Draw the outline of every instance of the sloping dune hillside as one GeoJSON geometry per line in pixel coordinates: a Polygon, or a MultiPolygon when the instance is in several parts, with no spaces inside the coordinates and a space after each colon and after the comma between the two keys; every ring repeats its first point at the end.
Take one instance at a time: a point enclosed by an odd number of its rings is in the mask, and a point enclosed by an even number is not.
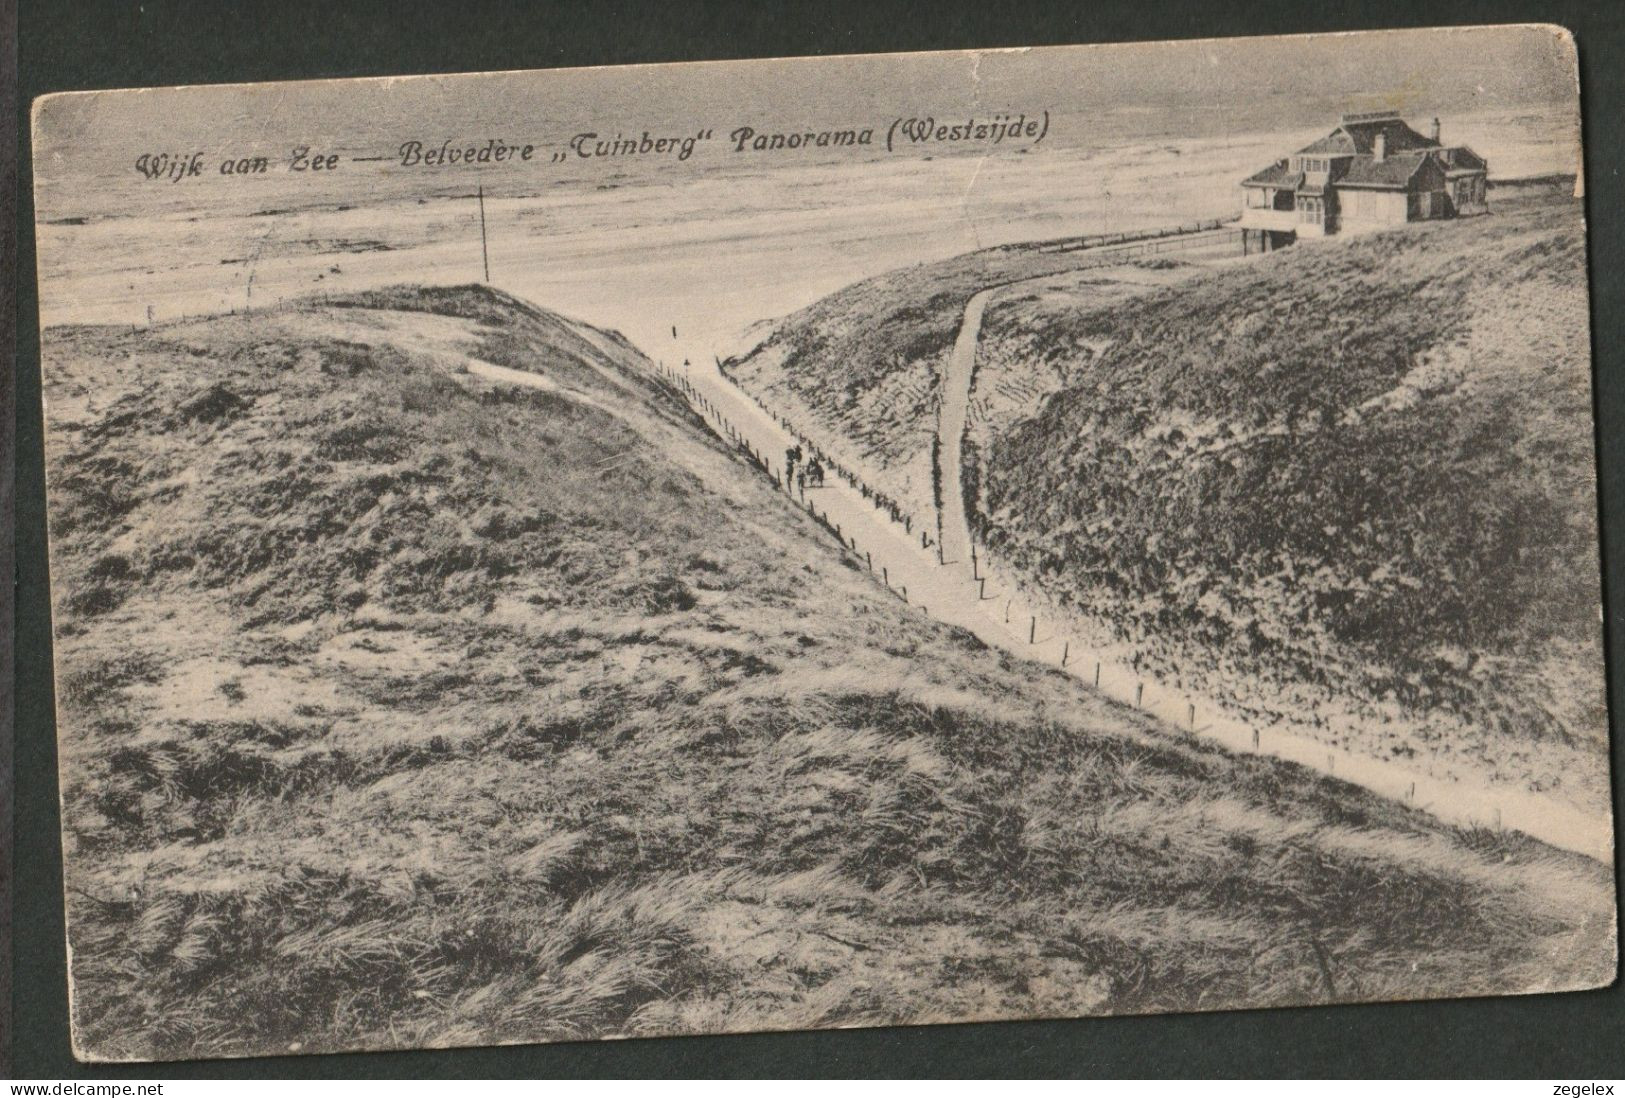
{"type": "Polygon", "coordinates": [[[1462,831],[1293,767],[1184,742],[1064,677],[1017,664],[903,606],[654,380],[646,359],[621,339],[482,287],[388,290],[143,329],[51,328],[45,340],[54,607],[76,1043],[91,1058],[181,1057],[1316,1002],[1594,986],[1612,979],[1614,929],[1609,871],[1509,834],[1462,831]]]}

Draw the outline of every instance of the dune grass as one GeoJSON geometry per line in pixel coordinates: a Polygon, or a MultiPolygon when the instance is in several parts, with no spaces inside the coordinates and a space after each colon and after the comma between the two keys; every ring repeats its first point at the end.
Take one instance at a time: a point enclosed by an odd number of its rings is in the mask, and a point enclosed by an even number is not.
{"type": "Polygon", "coordinates": [[[1608,870],[1510,835],[1461,831],[1294,767],[1184,742],[1060,675],[1025,666],[913,614],[857,571],[842,549],[708,436],[623,342],[484,288],[403,289],[149,330],[53,329],[47,334],[48,460],[76,1048],[92,1058],[179,1057],[1230,1007],[1594,987],[1613,977],[1614,912],[1608,870]],[[492,384],[468,368],[477,359],[545,375],[548,392],[492,384]]]}
{"type": "MultiPolygon", "coordinates": [[[[1519,785],[1602,813],[1609,802],[1583,222],[1579,203],[1545,183],[1496,189],[1489,217],[1412,225],[1365,238],[1317,242],[1249,261],[1167,260],[1016,287],[992,300],[982,326],[963,471],[967,514],[994,568],[1088,631],[1129,647],[1135,664],[1265,726],[1283,721],[1330,742],[1449,775],[1519,785]]],[[[790,318],[731,372],[771,404],[841,437],[854,468],[928,514],[936,386],[965,295],[1023,268],[999,248],[849,286],[790,318]]]]}
{"type": "Polygon", "coordinates": [[[1081,293],[1069,301],[1003,301],[988,315],[981,385],[992,386],[1007,368],[1048,375],[1047,395],[983,432],[973,521],[992,551],[1064,602],[1111,621],[1153,667],[1237,696],[1259,720],[1318,713],[1323,728],[1375,752],[1429,757],[1606,811],[1609,797],[1583,225],[1572,198],[1505,195],[1489,218],[1412,226],[1368,238],[1292,250],[1103,308],[1081,293]]]}

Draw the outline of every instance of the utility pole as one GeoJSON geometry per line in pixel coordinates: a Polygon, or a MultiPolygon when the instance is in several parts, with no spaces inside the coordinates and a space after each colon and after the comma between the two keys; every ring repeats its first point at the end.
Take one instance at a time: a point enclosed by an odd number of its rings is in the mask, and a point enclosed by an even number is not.
{"type": "Polygon", "coordinates": [[[482,258],[484,273],[484,280],[488,285],[490,281],[487,236],[485,209],[483,199],[483,185],[479,185],[477,193],[479,206],[482,248],[482,258]]]}

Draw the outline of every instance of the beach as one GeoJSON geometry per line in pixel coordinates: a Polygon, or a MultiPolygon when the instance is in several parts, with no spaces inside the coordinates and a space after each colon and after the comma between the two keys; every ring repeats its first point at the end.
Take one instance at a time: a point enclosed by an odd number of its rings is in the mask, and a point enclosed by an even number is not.
{"type": "MultiPolygon", "coordinates": [[[[1059,117],[1047,143],[947,154],[807,151],[779,159],[713,157],[572,165],[549,176],[528,162],[408,169],[393,161],[351,162],[324,178],[281,170],[238,183],[207,176],[173,185],[136,176],[123,149],[92,143],[42,161],[38,213],[42,324],[138,324],[248,309],[312,293],[348,291],[398,283],[461,284],[485,280],[518,296],[622,333],[657,359],[678,337],[724,356],[738,349],[752,324],[786,314],[845,285],[884,271],[1003,243],[1149,228],[1232,214],[1239,206],[1238,181],[1336,123],[1182,139],[1179,118],[1152,114],[1116,118],[1108,128],[1077,114],[1059,117]],[[482,194],[487,247],[480,241],[482,194]]],[[[1559,108],[1452,116],[1445,134],[1486,154],[1494,179],[1575,171],[1578,121],[1559,108]]],[[[377,153],[387,142],[358,136],[332,143],[351,157],[377,153]]]]}

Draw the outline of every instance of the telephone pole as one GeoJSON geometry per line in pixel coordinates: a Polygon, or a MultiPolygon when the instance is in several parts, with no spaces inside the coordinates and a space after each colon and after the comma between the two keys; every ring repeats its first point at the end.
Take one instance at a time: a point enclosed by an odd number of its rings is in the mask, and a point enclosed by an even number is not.
{"type": "Polygon", "coordinates": [[[479,206],[482,248],[482,258],[484,273],[484,281],[489,284],[490,280],[485,209],[483,199],[483,185],[479,185],[477,193],[479,206]]]}

